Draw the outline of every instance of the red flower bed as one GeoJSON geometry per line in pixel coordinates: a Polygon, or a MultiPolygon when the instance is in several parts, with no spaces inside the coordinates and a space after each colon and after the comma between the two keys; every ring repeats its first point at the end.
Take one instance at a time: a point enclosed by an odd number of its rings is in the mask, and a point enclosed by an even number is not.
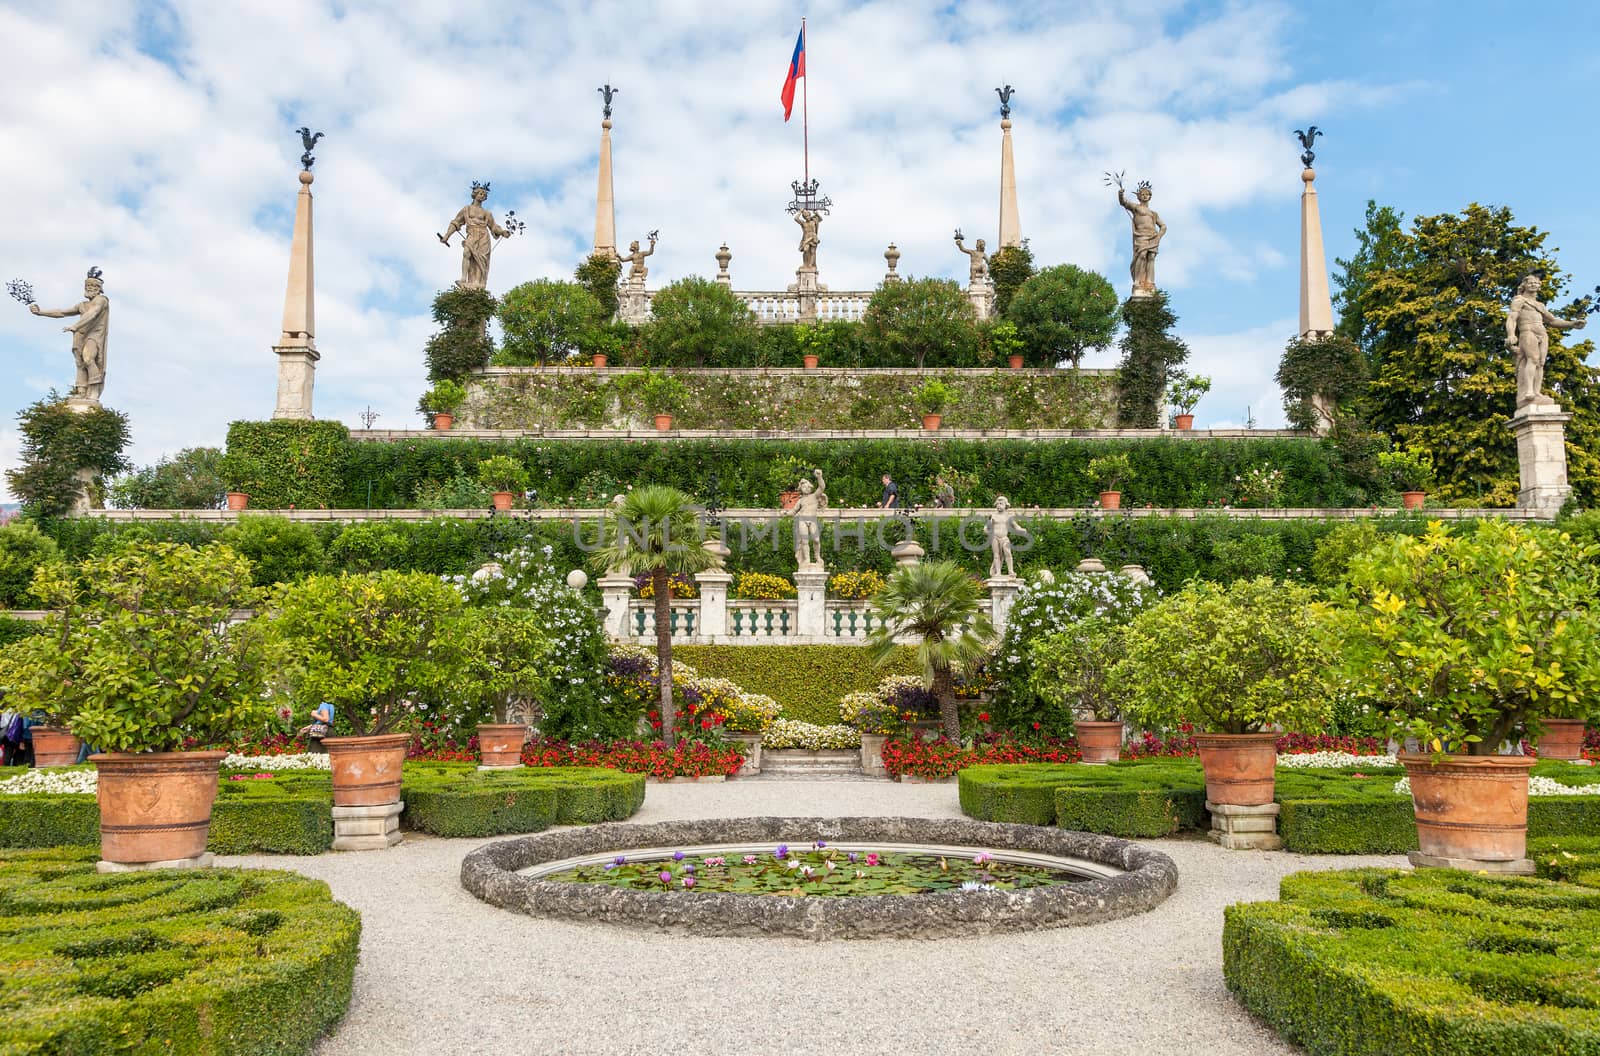
{"type": "Polygon", "coordinates": [[[527,744],[521,756],[527,766],[579,766],[604,767],[663,779],[675,777],[734,776],[744,764],[744,756],[736,748],[716,747],[702,741],[680,741],[671,749],[662,741],[634,741],[571,743],[548,739],[527,744]]]}
{"type": "Polygon", "coordinates": [[[969,747],[941,737],[933,741],[893,739],[885,742],[881,753],[886,770],[893,777],[905,775],[926,779],[946,778],[969,766],[987,764],[1033,763],[1074,763],[1082,759],[1074,740],[1049,739],[1039,744],[1017,742],[998,737],[981,740],[969,747]]]}

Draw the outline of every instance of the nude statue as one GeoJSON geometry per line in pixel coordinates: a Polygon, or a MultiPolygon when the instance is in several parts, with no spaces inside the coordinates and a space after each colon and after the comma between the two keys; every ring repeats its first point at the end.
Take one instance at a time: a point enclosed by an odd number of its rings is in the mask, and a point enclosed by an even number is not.
{"type": "Polygon", "coordinates": [[[655,252],[658,240],[656,231],[648,235],[649,250],[641,250],[639,240],[631,241],[628,254],[617,254],[617,260],[631,264],[627,280],[632,284],[643,286],[649,271],[643,261],[655,252]]]}
{"type": "Polygon", "coordinates": [[[1522,280],[1511,302],[1506,321],[1505,346],[1515,353],[1517,406],[1519,410],[1527,405],[1550,401],[1542,394],[1544,368],[1548,352],[1548,328],[1564,329],[1581,329],[1586,321],[1567,321],[1554,316],[1538,298],[1541,276],[1530,274],[1522,280]]]}
{"type": "Polygon", "coordinates": [[[794,552],[799,570],[813,569],[822,567],[822,551],[818,514],[827,508],[827,498],[822,470],[814,470],[815,487],[808,481],[802,481],[799,485],[800,497],[791,508],[782,511],[782,516],[794,516],[794,552]]]}
{"type": "Polygon", "coordinates": [[[958,228],[955,232],[955,243],[958,250],[969,256],[969,285],[974,286],[982,286],[988,282],[988,266],[986,257],[985,240],[981,238],[977,239],[974,248],[969,249],[964,245],[962,232],[958,228]]]}
{"type": "Polygon", "coordinates": [[[72,307],[56,310],[41,309],[35,302],[28,305],[33,314],[50,318],[79,317],[77,322],[62,329],[72,335],[72,350],[77,368],[71,395],[76,398],[98,403],[105,384],[106,350],[109,316],[109,301],[104,292],[100,268],[91,268],[84,283],[84,301],[72,307]]]}
{"type": "Polygon", "coordinates": [[[445,232],[437,236],[444,245],[449,246],[451,237],[459,230],[464,231],[463,243],[462,276],[457,285],[464,289],[484,289],[487,285],[490,257],[495,239],[509,238],[510,232],[497,223],[492,213],[482,206],[490,191],[489,184],[473,181],[470,203],[459,210],[445,232]]]}
{"type": "Polygon", "coordinates": [[[803,229],[799,247],[802,258],[802,267],[815,270],[817,266],[817,250],[820,243],[819,226],[822,219],[821,212],[810,209],[800,209],[794,215],[794,220],[803,229]]]}
{"type": "Polygon", "coordinates": [[[1160,243],[1169,228],[1149,205],[1154,191],[1149,181],[1141,181],[1136,187],[1136,200],[1125,193],[1120,172],[1109,179],[1117,186],[1118,202],[1131,215],[1133,235],[1133,251],[1130,271],[1135,296],[1149,295],[1155,292],[1154,265],[1160,243]]]}
{"type": "Polygon", "coordinates": [[[1015,526],[1016,515],[1010,511],[1010,503],[1004,495],[996,497],[994,511],[988,519],[988,532],[990,539],[992,557],[990,571],[990,578],[1000,577],[1003,564],[1006,576],[1015,577],[1012,547],[1009,537],[1015,526]]]}

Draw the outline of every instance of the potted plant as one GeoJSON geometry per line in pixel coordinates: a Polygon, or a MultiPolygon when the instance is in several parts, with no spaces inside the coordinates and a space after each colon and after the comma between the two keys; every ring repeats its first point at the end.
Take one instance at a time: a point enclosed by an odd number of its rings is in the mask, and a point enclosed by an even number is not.
{"type": "Polygon", "coordinates": [[[921,414],[922,428],[928,431],[939,430],[944,412],[955,400],[957,394],[951,386],[937,379],[928,379],[913,394],[915,404],[921,414]]]}
{"type": "Polygon", "coordinates": [[[53,611],[46,632],[11,646],[7,662],[12,683],[9,703],[26,710],[44,706],[78,737],[96,747],[102,859],[120,865],[203,863],[223,751],[183,751],[185,743],[213,743],[266,720],[273,710],[266,693],[267,676],[278,669],[262,620],[231,623],[234,612],[257,604],[250,562],[225,544],[197,548],[173,543],[135,543],[75,565],[49,564],[37,571],[32,589],[53,611]]]}
{"type": "Polygon", "coordinates": [[[411,734],[398,731],[412,715],[447,699],[460,674],[456,619],[463,601],[455,589],[435,576],[419,572],[385,571],[358,575],[315,575],[283,588],[275,600],[269,622],[296,666],[297,691],[301,699],[334,703],[339,734],[322,740],[331,760],[334,807],[370,807],[399,804],[402,769],[411,734]]]}
{"type": "Polygon", "coordinates": [[[438,431],[447,431],[452,428],[456,414],[467,400],[467,391],[461,384],[449,379],[441,379],[419,399],[419,409],[425,418],[430,420],[433,428],[438,431]]]}
{"type": "Polygon", "coordinates": [[[527,487],[527,474],[521,463],[507,455],[496,455],[479,462],[477,473],[479,482],[491,490],[495,510],[506,511],[511,509],[516,495],[527,487]]]}
{"type": "Polygon", "coordinates": [[[1029,691],[1046,704],[1088,713],[1089,717],[1076,719],[1074,734],[1085,764],[1103,764],[1119,760],[1124,734],[1120,693],[1113,687],[1109,675],[1122,654],[1123,640],[1120,626],[1104,616],[1093,615],[1070,624],[1064,631],[1036,640],[1027,647],[1030,653],[1029,691]]]}
{"type": "Polygon", "coordinates": [[[832,351],[834,331],[818,325],[802,324],[795,328],[794,336],[796,344],[800,350],[804,369],[811,370],[818,367],[820,357],[832,351]]]}
{"type": "Polygon", "coordinates": [[[1181,375],[1172,381],[1167,390],[1168,403],[1173,409],[1173,423],[1177,430],[1190,430],[1193,426],[1193,411],[1198,402],[1211,390],[1212,382],[1210,377],[1181,375]]]}
{"type": "Polygon", "coordinates": [[[1262,578],[1237,580],[1226,586],[1197,580],[1132,619],[1124,630],[1124,657],[1112,668],[1111,689],[1125,700],[1128,717],[1150,730],[1174,730],[1187,723],[1195,726],[1209,803],[1230,806],[1260,806],[1273,802],[1276,729],[1314,729],[1324,724],[1328,707],[1321,680],[1328,657],[1313,625],[1314,591],[1308,586],[1262,578]]]}
{"type": "Polygon", "coordinates": [[[34,723],[29,730],[33,748],[33,767],[40,768],[75,765],[82,743],[66,726],[71,704],[57,694],[57,666],[52,657],[59,644],[44,634],[32,634],[13,642],[0,651],[0,685],[12,693],[5,706],[6,712],[26,717],[34,723]],[[25,682],[43,678],[27,692],[20,694],[16,692],[25,682]],[[23,705],[24,700],[33,703],[32,709],[23,705]]]}
{"type": "Polygon", "coordinates": [[[521,752],[529,731],[528,723],[512,721],[518,712],[526,714],[548,688],[548,676],[555,644],[541,631],[539,616],[530,609],[494,607],[470,608],[463,613],[458,631],[462,675],[456,686],[465,704],[480,719],[477,730],[482,769],[512,769],[522,767],[521,752]]]}
{"type": "Polygon", "coordinates": [[[231,511],[239,511],[247,509],[251,491],[258,487],[262,474],[260,464],[252,457],[236,451],[229,451],[218,461],[218,471],[225,485],[227,509],[231,511]]]}
{"type": "Polygon", "coordinates": [[[1424,449],[1408,446],[1390,451],[1380,452],[1378,458],[1380,471],[1401,494],[1403,509],[1416,510],[1423,506],[1427,491],[1434,484],[1434,467],[1430,454],[1424,449]]]}
{"type": "Polygon", "coordinates": [[[1087,470],[1089,475],[1100,489],[1099,502],[1102,508],[1108,510],[1120,510],[1123,483],[1132,476],[1131,456],[1124,452],[1094,458],[1088,463],[1087,470]]]}
{"type": "Polygon", "coordinates": [[[640,397],[649,413],[653,416],[655,428],[661,432],[672,429],[674,419],[688,403],[691,394],[683,382],[668,374],[646,371],[639,387],[640,397]]]}
{"type": "Polygon", "coordinates": [[[1600,547],[1578,542],[1559,531],[1488,520],[1455,532],[1434,521],[1421,537],[1393,534],[1350,560],[1345,582],[1324,618],[1325,632],[1339,659],[1333,673],[1345,690],[1366,701],[1386,719],[1394,737],[1418,746],[1400,757],[1410,779],[1420,847],[1412,862],[1526,872],[1527,797],[1532,756],[1498,754],[1525,736],[1537,739],[1549,717],[1582,718],[1600,691],[1600,617],[1595,614],[1600,597],[1593,571],[1600,547]]]}
{"type": "Polygon", "coordinates": [[[1025,354],[1026,344],[1015,324],[1008,320],[1003,320],[994,324],[988,331],[989,343],[994,355],[1004,358],[1007,362],[1009,369],[1022,369],[1025,364],[1025,354]]]}
{"type": "Polygon", "coordinates": [[[882,757],[882,748],[888,737],[900,730],[900,720],[896,708],[877,693],[869,691],[858,691],[845,695],[839,702],[840,718],[843,724],[853,727],[861,734],[861,768],[868,776],[888,776],[882,757]]]}
{"type": "Polygon", "coordinates": [[[799,482],[810,478],[814,467],[795,456],[789,455],[780,455],[769,464],[768,475],[768,487],[777,493],[781,509],[791,509],[800,497],[799,482]]]}

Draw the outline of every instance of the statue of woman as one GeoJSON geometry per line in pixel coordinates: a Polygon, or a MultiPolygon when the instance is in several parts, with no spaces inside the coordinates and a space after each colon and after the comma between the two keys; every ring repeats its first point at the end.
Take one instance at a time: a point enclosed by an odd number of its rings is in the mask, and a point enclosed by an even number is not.
{"type": "Polygon", "coordinates": [[[464,289],[486,289],[490,259],[494,239],[509,237],[509,233],[496,222],[492,213],[482,206],[490,191],[490,184],[474,181],[471,190],[471,202],[459,211],[439,240],[446,246],[450,245],[450,238],[459,230],[464,230],[462,272],[458,286],[464,289]]]}
{"type": "Polygon", "coordinates": [[[106,344],[109,320],[109,301],[104,293],[100,269],[91,267],[84,284],[84,301],[72,307],[58,310],[41,309],[36,303],[29,303],[29,310],[36,315],[52,318],[79,317],[77,322],[62,329],[72,335],[72,349],[76,365],[76,377],[71,393],[73,397],[98,403],[104,387],[106,360],[106,344]]]}
{"type": "Polygon", "coordinates": [[[1134,296],[1147,296],[1155,293],[1154,264],[1162,240],[1167,232],[1167,226],[1150,206],[1153,190],[1149,181],[1141,181],[1137,186],[1135,199],[1125,194],[1120,173],[1112,178],[1117,188],[1118,201],[1131,217],[1133,249],[1130,269],[1134,296]]]}

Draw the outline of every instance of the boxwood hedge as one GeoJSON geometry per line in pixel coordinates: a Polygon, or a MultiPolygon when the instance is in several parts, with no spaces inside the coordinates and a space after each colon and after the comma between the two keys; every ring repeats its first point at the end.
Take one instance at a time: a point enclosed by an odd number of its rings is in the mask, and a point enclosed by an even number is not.
{"type": "Polygon", "coordinates": [[[770,696],[783,706],[783,718],[827,726],[840,722],[838,703],[843,696],[859,690],[872,690],[885,676],[918,673],[910,647],[899,650],[897,656],[883,668],[874,665],[866,650],[854,645],[814,645],[796,646],[766,645],[760,646],[674,646],[673,655],[696,669],[702,675],[733,679],[744,691],[770,696]]]}
{"type": "Polygon", "coordinates": [[[401,793],[407,807],[401,818],[407,827],[441,836],[471,837],[540,831],[554,824],[583,824],[627,819],[641,807],[645,794],[645,776],[600,768],[562,767],[533,767],[500,771],[479,771],[471,764],[407,763],[401,793]]]}
{"type": "Polygon", "coordinates": [[[1356,870],[1295,874],[1281,881],[1279,902],[1233,905],[1225,911],[1223,949],[1225,982],[1246,1007],[1315,1056],[1564,1056],[1600,1052],[1600,890],[1581,884],[1440,870],[1418,871],[1356,870]]]}
{"type": "Polygon", "coordinates": [[[16,1054],[158,1052],[190,1056],[223,1052],[235,1056],[304,1052],[344,1014],[350,999],[360,932],[359,915],[331,898],[327,884],[284,872],[249,870],[169,871],[103,875],[96,873],[93,849],[0,852],[0,1022],[4,1022],[3,1051],[16,1054]]]}

